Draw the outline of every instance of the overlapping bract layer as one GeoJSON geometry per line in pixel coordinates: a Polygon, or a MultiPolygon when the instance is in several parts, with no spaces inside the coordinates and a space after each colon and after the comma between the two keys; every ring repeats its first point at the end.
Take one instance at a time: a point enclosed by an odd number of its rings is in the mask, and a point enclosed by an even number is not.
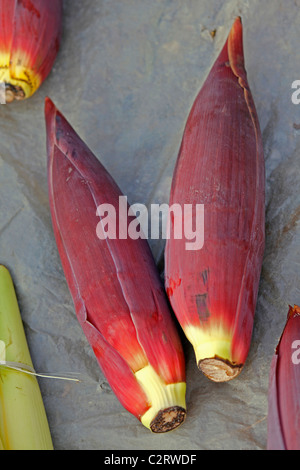
{"type": "MultiPolygon", "coordinates": [[[[99,219],[96,209],[103,204],[111,204],[119,214],[119,199],[122,193],[112,178],[49,99],[46,103],[49,197],[55,236],[65,274],[73,299],[78,319],[94,351],[102,370],[122,405],[154,432],[163,432],[177,427],[185,419],[185,365],[182,347],[147,239],[134,240],[129,237],[122,239],[99,239],[99,219]]],[[[118,225],[125,221],[118,219],[118,225]]]]}
{"type": "Polygon", "coordinates": [[[210,379],[217,381],[229,380],[239,374],[245,362],[250,346],[264,247],[265,219],[264,199],[265,191],[265,178],[263,148],[257,115],[247,79],[244,63],[242,28],[241,18],[236,18],[226,42],[194,103],[187,121],[172,183],[170,205],[204,204],[204,247],[196,251],[186,251],[186,238],[177,239],[173,236],[175,220],[171,217],[171,238],[167,240],[165,262],[166,288],[173,308],[186,335],[193,345],[198,365],[210,379]]]}
{"type": "Polygon", "coordinates": [[[0,82],[4,82],[6,87],[6,102],[25,99],[33,95],[50,73],[60,46],[62,27],[62,0],[0,0],[0,29],[1,33],[0,46],[0,82]]]}

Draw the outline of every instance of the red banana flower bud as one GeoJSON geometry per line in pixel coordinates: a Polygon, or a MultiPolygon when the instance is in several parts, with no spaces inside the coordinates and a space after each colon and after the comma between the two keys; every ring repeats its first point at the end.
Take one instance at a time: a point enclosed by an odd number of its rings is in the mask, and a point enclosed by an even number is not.
{"type": "Polygon", "coordinates": [[[49,197],[54,232],[65,275],[72,295],[78,320],[112,389],[124,407],[154,432],[165,432],[176,428],[184,421],[186,413],[185,396],[185,364],[183,351],[179,335],[169,309],[166,296],[147,239],[118,238],[104,237],[105,227],[103,218],[98,219],[97,212],[100,205],[109,204],[116,209],[117,226],[128,233],[129,219],[119,217],[119,204],[122,193],[112,178],[51,101],[47,98],[45,108],[47,135],[49,197]]]}
{"type": "Polygon", "coordinates": [[[212,381],[227,381],[238,375],[242,370],[250,347],[264,248],[265,226],[265,174],[263,149],[260,129],[254,102],[250,91],[244,66],[242,27],[241,18],[236,18],[227,40],[193,105],[187,121],[171,187],[170,209],[176,204],[182,207],[190,203],[195,211],[196,205],[204,205],[204,246],[198,250],[186,250],[186,243],[191,241],[184,236],[180,239],[175,238],[176,215],[170,217],[170,236],[166,243],[165,262],[166,288],[174,311],[187,337],[193,345],[198,366],[212,381]]]}

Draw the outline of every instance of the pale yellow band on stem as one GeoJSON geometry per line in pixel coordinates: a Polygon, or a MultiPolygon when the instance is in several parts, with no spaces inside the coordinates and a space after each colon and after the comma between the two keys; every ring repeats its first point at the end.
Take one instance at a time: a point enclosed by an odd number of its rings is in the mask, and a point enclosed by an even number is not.
{"type": "Polygon", "coordinates": [[[187,326],[184,330],[187,337],[193,346],[195,352],[197,364],[199,364],[199,361],[210,358],[219,357],[225,360],[231,361],[232,357],[231,352],[231,339],[230,335],[220,328],[211,329],[209,332],[205,332],[198,327],[192,326],[187,326]]]}
{"type": "Polygon", "coordinates": [[[176,406],[186,409],[186,401],[185,397],[186,393],[186,383],[182,382],[171,384],[166,384],[159,376],[151,365],[149,365],[135,373],[135,376],[145,392],[151,406],[147,412],[142,416],[141,421],[144,426],[151,429],[151,424],[152,422],[159,412],[168,408],[176,406]]]}

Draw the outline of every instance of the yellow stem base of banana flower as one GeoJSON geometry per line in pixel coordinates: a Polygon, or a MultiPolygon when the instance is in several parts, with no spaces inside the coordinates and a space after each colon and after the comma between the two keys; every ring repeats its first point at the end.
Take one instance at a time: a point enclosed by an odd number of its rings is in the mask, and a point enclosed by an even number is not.
{"type": "Polygon", "coordinates": [[[152,407],[142,416],[141,420],[142,424],[154,433],[162,433],[170,429],[174,430],[184,422],[186,414],[186,403],[185,399],[186,389],[186,383],[165,384],[155,371],[152,366],[148,365],[134,374],[136,378],[144,390],[152,407]]]}
{"type": "Polygon", "coordinates": [[[185,327],[185,334],[193,346],[195,353],[198,366],[201,371],[211,380],[217,382],[222,382],[231,380],[237,376],[241,372],[243,365],[233,363],[232,358],[231,349],[232,339],[230,335],[220,328],[216,328],[206,332],[194,326],[185,327]]]}
{"type": "Polygon", "coordinates": [[[5,100],[7,104],[15,100],[20,101],[28,98],[34,94],[41,84],[41,78],[31,70],[21,65],[16,65],[12,68],[10,62],[9,55],[4,54],[0,52],[0,84],[3,83],[5,84],[5,100]]]}

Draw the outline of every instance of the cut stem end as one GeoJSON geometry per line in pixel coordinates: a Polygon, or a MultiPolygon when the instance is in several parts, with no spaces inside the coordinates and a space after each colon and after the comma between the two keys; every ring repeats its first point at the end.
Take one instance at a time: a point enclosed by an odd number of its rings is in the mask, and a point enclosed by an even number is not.
{"type": "Polygon", "coordinates": [[[186,402],[185,398],[186,390],[186,382],[181,382],[170,384],[166,384],[162,379],[150,365],[148,365],[134,374],[145,392],[150,406],[146,412],[141,418],[142,424],[154,433],[164,433],[172,430],[178,427],[185,420],[186,410],[186,402]]]}
{"type": "Polygon", "coordinates": [[[212,358],[204,359],[198,362],[198,366],[205,376],[214,382],[225,382],[229,381],[233,379],[239,375],[243,368],[243,364],[236,365],[227,360],[217,357],[212,358]]]}
{"type": "Polygon", "coordinates": [[[173,406],[159,412],[151,423],[150,428],[153,433],[163,433],[171,431],[177,428],[185,421],[186,415],[186,411],[184,408],[177,406],[173,406]]]}
{"type": "Polygon", "coordinates": [[[5,86],[5,100],[7,104],[12,102],[16,100],[16,101],[20,101],[25,99],[25,93],[22,87],[13,85],[9,83],[6,83],[5,86]]]}

